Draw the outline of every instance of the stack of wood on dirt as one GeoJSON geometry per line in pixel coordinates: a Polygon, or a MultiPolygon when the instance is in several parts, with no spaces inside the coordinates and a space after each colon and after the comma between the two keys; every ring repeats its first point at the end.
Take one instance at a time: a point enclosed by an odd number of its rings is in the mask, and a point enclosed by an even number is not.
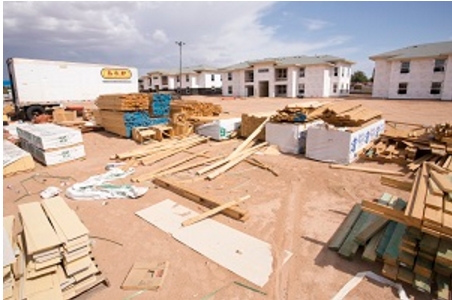
{"type": "MultiPolygon", "coordinates": [[[[272,112],[250,113],[245,113],[241,115],[240,134],[241,137],[246,138],[250,136],[267,118],[272,117],[275,113],[273,110],[272,112]]],[[[265,141],[265,126],[255,139],[265,141]]]]}
{"type": "Polygon", "coordinates": [[[172,127],[174,132],[174,136],[179,137],[186,137],[193,133],[194,131],[194,127],[192,123],[188,120],[186,113],[182,112],[178,112],[180,113],[173,113],[170,118],[170,124],[172,127]]]}
{"type": "Polygon", "coordinates": [[[19,172],[33,170],[35,166],[34,160],[30,154],[7,140],[3,140],[3,176],[7,176],[15,174],[19,172]]]}
{"type": "Polygon", "coordinates": [[[297,122],[305,122],[312,119],[319,118],[319,114],[316,114],[314,118],[310,117],[311,114],[316,111],[319,112],[324,104],[316,101],[308,102],[287,105],[283,110],[277,110],[276,114],[272,115],[270,121],[278,123],[279,122],[287,122],[292,123],[297,122]]]}
{"type": "Polygon", "coordinates": [[[382,115],[380,111],[373,110],[365,107],[360,104],[356,104],[352,102],[334,102],[336,103],[331,103],[324,106],[320,118],[327,123],[333,125],[337,127],[359,127],[369,122],[381,119],[382,115]]]}
{"type": "Polygon", "coordinates": [[[128,111],[147,110],[149,105],[148,95],[144,93],[131,93],[129,94],[111,94],[101,95],[96,99],[95,103],[98,108],[102,110],[124,111],[128,111]]]}
{"type": "Polygon", "coordinates": [[[208,102],[203,102],[195,100],[175,100],[171,102],[170,111],[171,109],[171,115],[182,112],[186,114],[187,118],[189,119],[193,117],[207,117],[216,116],[220,115],[222,111],[222,106],[218,105],[208,102]]]}
{"type": "Polygon", "coordinates": [[[441,165],[445,163],[452,153],[452,148],[446,143],[451,140],[447,135],[449,131],[441,129],[441,125],[437,125],[433,128],[438,128],[436,133],[437,139],[435,139],[435,130],[430,127],[418,124],[404,123],[399,122],[387,121],[384,133],[364,150],[361,157],[369,160],[373,160],[381,162],[390,162],[402,165],[407,166],[410,171],[416,171],[421,165],[425,161],[433,162],[441,165]],[[442,135],[438,132],[444,132],[442,135]]]}
{"type": "Polygon", "coordinates": [[[15,235],[14,234],[14,224],[15,220],[14,216],[4,216],[3,219],[3,283],[3,299],[18,299],[18,291],[17,286],[15,280],[21,277],[18,268],[18,260],[19,252],[15,235]]]}
{"type": "Polygon", "coordinates": [[[71,299],[84,292],[94,286],[106,281],[97,267],[91,254],[89,232],[72,209],[66,203],[61,197],[55,197],[40,202],[35,202],[19,205],[19,212],[23,227],[18,239],[19,247],[23,254],[24,268],[19,272],[23,278],[20,289],[23,294],[19,299],[71,299]]]}
{"type": "Polygon", "coordinates": [[[328,243],[328,247],[348,259],[354,258],[359,248],[363,247],[361,258],[368,261],[383,263],[382,274],[389,279],[409,284],[421,291],[434,294],[440,299],[449,299],[450,277],[452,273],[452,240],[446,237],[442,238],[423,231],[417,227],[407,225],[405,220],[394,221],[388,214],[381,214],[379,210],[391,211],[395,214],[403,215],[406,208],[407,203],[401,199],[386,193],[377,201],[355,204],[343,222],[328,243]],[[381,209],[371,210],[376,207],[381,209]]]}
{"type": "Polygon", "coordinates": [[[432,147],[432,152],[435,151],[439,153],[443,153],[446,152],[450,154],[452,154],[452,123],[439,123],[441,124],[437,124],[432,128],[431,133],[435,142],[433,142],[429,145],[432,147]]]}
{"type": "Polygon", "coordinates": [[[166,124],[168,123],[168,117],[163,117],[151,118],[148,111],[149,109],[149,98],[148,94],[142,93],[134,93],[130,94],[124,94],[102,95],[96,100],[96,104],[99,108],[99,116],[96,116],[96,123],[101,125],[105,130],[123,137],[130,138],[132,137],[133,128],[138,127],[148,127],[153,125],[166,124]]]}

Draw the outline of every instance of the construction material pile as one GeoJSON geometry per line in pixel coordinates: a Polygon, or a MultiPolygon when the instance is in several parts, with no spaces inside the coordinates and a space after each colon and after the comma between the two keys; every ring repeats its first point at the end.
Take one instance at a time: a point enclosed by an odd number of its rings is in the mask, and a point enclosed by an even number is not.
{"type": "MultiPolygon", "coordinates": [[[[292,104],[288,105],[282,110],[277,110],[277,114],[272,115],[270,121],[275,123],[280,122],[288,122],[292,123],[297,122],[304,122],[308,121],[308,116],[312,113],[317,109],[323,106],[323,104],[316,101],[312,102],[309,102],[296,104],[292,104]]],[[[311,120],[314,118],[310,118],[311,120]]]]}
{"type": "Polygon", "coordinates": [[[100,109],[99,112],[99,117],[96,117],[96,123],[100,124],[107,131],[131,139],[133,128],[138,127],[147,127],[160,124],[167,124],[168,120],[167,116],[159,117],[150,117],[149,112],[149,95],[142,93],[144,94],[128,94],[106,95],[100,96],[96,102],[100,109]]]}
{"type": "Polygon", "coordinates": [[[114,94],[100,95],[95,102],[96,106],[103,110],[128,111],[147,110],[149,105],[149,100],[147,94],[141,93],[132,93],[128,94],[114,94]]]}
{"type": "Polygon", "coordinates": [[[329,248],[336,251],[342,256],[350,259],[354,257],[360,246],[364,247],[362,258],[371,261],[383,261],[384,265],[382,272],[388,278],[405,282],[424,292],[433,293],[440,299],[449,299],[450,287],[450,278],[452,274],[452,163],[450,159],[442,167],[428,162],[423,163],[412,186],[410,198],[407,202],[386,193],[377,201],[364,200],[361,204],[356,204],[328,243],[329,248]]]}
{"type": "MultiPolygon", "coordinates": [[[[240,136],[246,138],[250,135],[268,118],[273,116],[275,112],[264,112],[260,113],[245,113],[241,115],[240,134],[240,136]]],[[[257,140],[265,141],[266,139],[265,131],[266,129],[264,127],[263,129],[259,134],[257,137],[257,140]]]]}
{"type": "Polygon", "coordinates": [[[444,123],[442,124],[437,124],[433,127],[431,132],[433,135],[434,140],[443,145],[437,145],[437,148],[442,148],[448,153],[452,154],[452,123],[444,123]]]}
{"type": "Polygon", "coordinates": [[[18,172],[31,170],[34,169],[35,165],[34,161],[31,155],[17,146],[7,140],[3,140],[3,176],[6,176],[14,174],[18,172]]]}
{"type": "Polygon", "coordinates": [[[418,124],[403,123],[399,122],[387,121],[385,131],[380,138],[376,140],[366,148],[361,156],[366,159],[384,162],[391,162],[406,166],[412,171],[416,171],[424,161],[436,162],[442,165],[452,153],[452,146],[446,143],[452,139],[446,135],[449,133],[447,127],[439,124],[434,126],[433,128],[418,124]]]}
{"type": "Polygon", "coordinates": [[[171,115],[178,113],[185,113],[188,119],[195,117],[203,117],[216,116],[220,115],[222,111],[222,106],[218,105],[208,102],[204,102],[193,100],[176,100],[171,102],[171,115]]]}
{"type": "Polygon", "coordinates": [[[37,160],[46,165],[54,165],[78,159],[84,157],[85,153],[82,134],[79,130],[69,128],[49,123],[45,123],[43,124],[28,124],[18,127],[17,130],[20,141],[21,147],[32,155],[37,160]]]}
{"type": "Polygon", "coordinates": [[[337,127],[358,127],[363,125],[368,122],[376,120],[381,119],[382,113],[379,111],[372,110],[362,106],[361,104],[356,104],[352,102],[337,102],[335,103],[324,105],[324,109],[320,117],[324,121],[329,124],[333,125],[337,127]]]}
{"type": "Polygon", "coordinates": [[[16,239],[14,235],[14,216],[7,216],[3,218],[3,229],[4,227],[3,235],[3,299],[17,299],[16,294],[17,296],[17,289],[15,283],[15,279],[20,277],[18,269],[18,255],[16,239]]]}
{"type": "MultiPolygon", "coordinates": [[[[4,217],[4,227],[8,232],[7,237],[11,243],[10,247],[14,249],[17,254],[13,262],[12,272],[17,282],[8,276],[8,295],[12,295],[10,286],[14,286],[18,289],[16,295],[10,299],[71,299],[91,288],[103,282],[107,282],[97,267],[92,256],[88,231],[76,214],[61,197],[56,197],[42,201],[18,205],[23,231],[17,235],[17,240],[12,236],[14,216],[4,217]]],[[[4,277],[4,291],[5,289],[5,275],[4,277]]]]}
{"type": "Polygon", "coordinates": [[[149,97],[149,115],[153,117],[168,117],[170,112],[170,105],[172,98],[170,94],[150,94],[149,97]]]}

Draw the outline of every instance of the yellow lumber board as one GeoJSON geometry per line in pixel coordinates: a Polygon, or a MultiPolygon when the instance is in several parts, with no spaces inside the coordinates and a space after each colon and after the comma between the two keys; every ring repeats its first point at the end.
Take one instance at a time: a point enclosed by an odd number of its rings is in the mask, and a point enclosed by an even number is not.
{"type": "Polygon", "coordinates": [[[343,169],[347,170],[360,171],[370,173],[382,174],[398,176],[403,176],[406,174],[405,173],[397,171],[386,170],[380,169],[363,167],[347,165],[344,165],[330,164],[330,168],[335,169],[343,169]]]}

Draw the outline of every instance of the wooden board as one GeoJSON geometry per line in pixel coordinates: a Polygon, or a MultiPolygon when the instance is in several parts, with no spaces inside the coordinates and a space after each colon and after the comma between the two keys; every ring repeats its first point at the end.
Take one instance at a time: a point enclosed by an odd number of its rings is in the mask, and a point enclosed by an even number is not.
{"type": "Polygon", "coordinates": [[[347,216],[344,220],[330,239],[328,243],[328,248],[336,251],[339,250],[346,238],[349,232],[359,217],[361,213],[361,204],[355,204],[350,211],[347,216]]]}
{"type": "MultiPolygon", "coordinates": [[[[210,196],[204,195],[190,188],[181,185],[173,180],[160,178],[154,178],[153,183],[159,186],[167,189],[189,199],[205,206],[209,208],[214,208],[223,204],[218,200],[210,196]]],[[[234,206],[221,211],[221,213],[226,215],[237,220],[244,221],[249,218],[248,211],[247,211],[236,206],[234,206]]]]}
{"type": "Polygon", "coordinates": [[[25,232],[25,237],[27,248],[27,254],[33,254],[40,251],[52,249],[60,245],[61,243],[46,216],[40,204],[36,202],[24,204],[18,206],[23,225],[25,232]]]}
{"type": "Polygon", "coordinates": [[[439,274],[436,275],[437,292],[437,296],[439,300],[449,300],[450,298],[450,278],[447,277],[439,274]]]}
{"type": "Polygon", "coordinates": [[[385,263],[393,264],[393,265],[397,264],[397,259],[400,251],[399,247],[401,243],[402,239],[402,237],[405,233],[406,227],[406,225],[398,223],[397,224],[385,250],[383,257],[385,263]]]}
{"type": "Polygon", "coordinates": [[[156,291],[160,289],[163,284],[165,278],[167,274],[167,270],[170,262],[138,262],[133,265],[121,286],[121,289],[128,290],[151,290],[156,291]]]}
{"type": "Polygon", "coordinates": [[[440,174],[433,170],[431,170],[430,173],[431,176],[434,181],[442,191],[449,193],[452,192],[452,174],[447,175],[443,174],[440,174]]]}
{"type": "Polygon", "coordinates": [[[383,229],[373,236],[365,247],[364,250],[362,257],[363,259],[374,262],[376,261],[377,257],[376,249],[383,235],[384,231],[384,229],[383,229]]]}

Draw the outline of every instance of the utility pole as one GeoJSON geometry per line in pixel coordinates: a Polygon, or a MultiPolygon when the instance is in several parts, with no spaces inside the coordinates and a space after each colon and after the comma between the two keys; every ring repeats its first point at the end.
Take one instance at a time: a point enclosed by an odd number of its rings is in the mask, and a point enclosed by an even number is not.
{"type": "Polygon", "coordinates": [[[185,43],[181,41],[176,41],[175,43],[179,46],[180,50],[180,64],[179,81],[179,94],[182,94],[182,46],[186,44],[185,43]]]}

